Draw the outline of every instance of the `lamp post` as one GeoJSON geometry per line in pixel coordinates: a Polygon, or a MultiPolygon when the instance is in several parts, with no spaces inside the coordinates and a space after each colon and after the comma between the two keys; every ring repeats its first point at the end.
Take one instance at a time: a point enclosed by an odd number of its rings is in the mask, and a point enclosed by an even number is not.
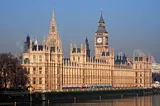
{"type": "Polygon", "coordinates": [[[17,91],[17,77],[16,79],[17,75],[17,64],[16,62],[15,71],[15,91],[17,91]]]}
{"type": "Polygon", "coordinates": [[[7,75],[5,71],[4,72],[4,68],[6,68],[6,65],[2,67],[2,71],[4,76],[5,88],[5,92],[6,90],[6,84],[7,86],[6,81],[6,77],[7,75]]]}
{"type": "Polygon", "coordinates": [[[32,90],[33,88],[30,84],[29,86],[28,89],[29,87],[30,98],[30,102],[32,102],[32,90]]]}

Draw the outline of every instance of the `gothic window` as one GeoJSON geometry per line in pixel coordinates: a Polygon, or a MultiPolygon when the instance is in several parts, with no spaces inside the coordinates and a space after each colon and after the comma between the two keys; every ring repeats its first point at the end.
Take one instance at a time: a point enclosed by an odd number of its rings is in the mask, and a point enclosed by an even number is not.
{"type": "Polygon", "coordinates": [[[108,45],[108,35],[106,38],[106,45],[108,45]]]}
{"type": "Polygon", "coordinates": [[[140,79],[140,83],[142,83],[142,79],[140,79]]]}
{"type": "Polygon", "coordinates": [[[52,38],[50,41],[50,45],[53,47],[55,42],[56,41],[52,38]]]}
{"type": "Polygon", "coordinates": [[[142,65],[140,63],[140,69],[142,69],[142,65]]]}
{"type": "Polygon", "coordinates": [[[135,64],[135,69],[137,69],[137,64],[135,64]]]}
{"type": "Polygon", "coordinates": [[[147,63],[148,62],[148,58],[146,58],[147,63]]]}
{"type": "Polygon", "coordinates": [[[81,49],[79,48],[77,48],[77,53],[80,53],[81,51],[81,49]]]}
{"type": "Polygon", "coordinates": [[[51,52],[55,52],[55,47],[52,47],[50,48],[51,52]]]}
{"type": "Polygon", "coordinates": [[[27,58],[25,59],[24,60],[24,64],[30,64],[30,60],[27,58]]]}
{"type": "Polygon", "coordinates": [[[142,72],[140,72],[140,77],[142,77],[142,72]]]}
{"type": "Polygon", "coordinates": [[[36,78],[34,76],[33,80],[33,84],[36,84],[36,78]]]}
{"type": "Polygon", "coordinates": [[[106,52],[106,56],[109,56],[109,52],[106,52]]]}
{"type": "Polygon", "coordinates": [[[105,56],[105,52],[102,52],[102,56],[105,56]]]}
{"type": "Polygon", "coordinates": [[[33,63],[37,62],[36,61],[36,57],[37,56],[33,55],[33,63]]]}
{"type": "Polygon", "coordinates": [[[138,61],[138,57],[135,57],[135,61],[138,61]]]}
{"type": "Polygon", "coordinates": [[[46,74],[48,74],[48,68],[46,68],[45,73],[46,74]]]}
{"type": "Polygon", "coordinates": [[[46,62],[48,62],[48,56],[46,56],[45,59],[46,62]]]}
{"type": "Polygon", "coordinates": [[[80,61],[80,57],[78,57],[78,63],[80,61]]]}
{"type": "Polygon", "coordinates": [[[75,57],[73,57],[73,61],[75,61],[75,57]]]}
{"type": "Polygon", "coordinates": [[[138,83],[138,80],[136,79],[135,83],[138,83]]]}
{"type": "Polygon", "coordinates": [[[55,32],[55,26],[52,26],[52,32],[55,32]]]}
{"type": "Polygon", "coordinates": [[[42,56],[40,54],[39,59],[40,64],[42,61],[42,56]]]}
{"type": "Polygon", "coordinates": [[[39,67],[39,74],[42,74],[42,67],[39,67]]]}
{"type": "Polygon", "coordinates": [[[42,84],[42,78],[39,78],[39,84],[42,84]]]}
{"type": "Polygon", "coordinates": [[[36,69],[37,68],[33,67],[33,74],[36,74],[36,69]]]}
{"type": "Polygon", "coordinates": [[[138,75],[136,71],[136,73],[136,78],[138,75]]]}
{"type": "Polygon", "coordinates": [[[99,26],[100,26],[104,25],[100,23],[99,26]]]}
{"type": "Polygon", "coordinates": [[[28,74],[30,74],[30,68],[28,68],[28,74]]]}
{"type": "Polygon", "coordinates": [[[143,59],[143,57],[139,57],[139,61],[142,61],[143,59]]]}
{"type": "Polygon", "coordinates": [[[73,53],[77,52],[76,51],[76,48],[73,48],[72,54],[73,53]]]}

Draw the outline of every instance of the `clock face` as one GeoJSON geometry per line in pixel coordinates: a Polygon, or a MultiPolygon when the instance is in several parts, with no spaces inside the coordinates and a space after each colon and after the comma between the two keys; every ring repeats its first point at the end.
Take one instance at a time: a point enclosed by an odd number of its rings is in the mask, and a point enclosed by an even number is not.
{"type": "Polygon", "coordinates": [[[97,43],[102,43],[102,38],[97,38],[97,43]]]}

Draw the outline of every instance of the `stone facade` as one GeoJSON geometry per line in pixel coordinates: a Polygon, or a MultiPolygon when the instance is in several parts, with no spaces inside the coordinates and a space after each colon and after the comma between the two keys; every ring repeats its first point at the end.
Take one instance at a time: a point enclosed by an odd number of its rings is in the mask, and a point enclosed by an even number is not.
{"type": "Polygon", "coordinates": [[[41,90],[39,91],[48,90],[53,91],[57,90],[61,90],[64,88],[86,88],[92,86],[98,86],[121,87],[128,87],[126,88],[141,87],[150,88],[152,83],[151,62],[151,56],[140,55],[132,57],[132,63],[129,61],[127,61],[127,57],[124,55],[115,57],[113,48],[109,49],[108,44],[108,33],[105,27],[105,23],[103,19],[102,13],[101,11],[101,16],[98,25],[98,29],[95,33],[94,40],[95,57],[90,57],[90,51],[88,39],[86,38],[84,43],[79,47],[76,46],[76,44],[70,44],[70,58],[63,58],[62,43],[59,37],[57,30],[56,22],[54,17],[54,13],[52,13],[52,19],[50,25],[49,34],[44,41],[43,39],[42,45],[38,44],[38,40],[32,41],[28,35],[24,44],[23,60],[22,65],[28,69],[30,82],[29,85],[33,86],[34,90],[41,90]]]}

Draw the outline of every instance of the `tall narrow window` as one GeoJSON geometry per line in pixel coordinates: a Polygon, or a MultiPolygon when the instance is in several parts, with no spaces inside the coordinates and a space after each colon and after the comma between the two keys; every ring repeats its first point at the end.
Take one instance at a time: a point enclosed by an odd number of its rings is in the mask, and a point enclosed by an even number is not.
{"type": "Polygon", "coordinates": [[[78,57],[78,62],[80,62],[80,57],[78,57]]]}
{"type": "Polygon", "coordinates": [[[137,64],[135,64],[135,69],[137,69],[137,64]]]}
{"type": "Polygon", "coordinates": [[[33,80],[33,84],[36,84],[36,78],[34,76],[33,80]]]}
{"type": "Polygon", "coordinates": [[[148,68],[148,64],[146,64],[146,68],[148,68]]]}
{"type": "Polygon", "coordinates": [[[55,26],[52,26],[52,32],[55,32],[55,26]]]}
{"type": "Polygon", "coordinates": [[[30,68],[28,68],[28,74],[30,74],[30,68]]]}
{"type": "Polygon", "coordinates": [[[40,54],[39,59],[39,63],[43,62],[42,61],[42,56],[40,54]]]}
{"type": "Polygon", "coordinates": [[[140,63],[140,69],[142,69],[142,65],[140,63]]]}
{"type": "Polygon", "coordinates": [[[36,74],[36,69],[37,68],[33,67],[33,74],[36,74]]]}
{"type": "Polygon", "coordinates": [[[136,71],[136,73],[136,78],[138,75],[136,71]]]}
{"type": "Polygon", "coordinates": [[[142,79],[140,79],[140,83],[142,83],[142,79]]]}
{"type": "Polygon", "coordinates": [[[36,63],[36,57],[37,56],[33,55],[33,63],[36,63]]]}
{"type": "Polygon", "coordinates": [[[138,83],[137,78],[135,82],[136,83],[138,83]]]}
{"type": "Polygon", "coordinates": [[[142,72],[140,72],[140,77],[142,77],[142,72]]]}
{"type": "Polygon", "coordinates": [[[39,78],[39,84],[42,84],[42,78],[39,78]]]}
{"type": "Polygon", "coordinates": [[[39,74],[42,74],[42,67],[39,67],[39,74]]]}
{"type": "Polygon", "coordinates": [[[48,74],[48,68],[45,69],[45,74],[48,74]]]}

